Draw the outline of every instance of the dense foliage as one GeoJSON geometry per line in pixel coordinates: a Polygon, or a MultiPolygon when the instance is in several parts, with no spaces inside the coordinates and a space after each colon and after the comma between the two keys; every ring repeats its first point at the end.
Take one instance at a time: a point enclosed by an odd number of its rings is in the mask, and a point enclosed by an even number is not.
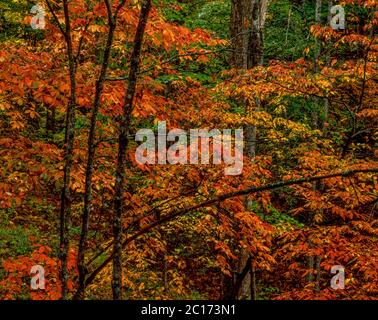
{"type": "Polygon", "coordinates": [[[67,290],[64,298],[85,297],[76,293],[82,284],[87,299],[111,299],[115,292],[112,260],[116,254],[114,226],[117,220],[116,209],[122,125],[128,138],[122,198],[121,234],[122,256],[121,278],[123,299],[219,299],[228,297],[244,270],[240,263],[247,263],[256,294],[237,287],[236,297],[264,299],[378,299],[378,150],[377,19],[377,1],[340,1],[346,11],[346,30],[333,30],[327,22],[329,3],[323,0],[320,22],[315,19],[315,1],[269,0],[265,26],[263,65],[239,69],[229,63],[231,0],[200,1],[155,0],[149,13],[138,65],[133,65],[137,52],[135,40],[141,28],[141,12],[148,1],[126,0],[46,1],[46,29],[36,31],[30,27],[32,0],[0,1],[0,299],[58,299],[62,297],[62,281],[67,290]],[[224,176],[224,165],[142,165],[135,161],[135,134],[140,127],[156,130],[158,121],[166,121],[168,129],[179,128],[186,130],[197,128],[235,129],[250,126],[257,128],[255,158],[245,154],[242,175],[224,176]],[[30,290],[30,269],[34,264],[45,267],[46,290],[30,290]],[[345,266],[345,290],[334,290],[330,285],[333,265],[345,266]],[[109,4],[117,18],[112,41],[109,47],[109,31],[113,26],[109,17],[109,4]],[[126,103],[131,88],[134,66],[138,77],[130,104],[126,103]],[[62,200],[67,206],[66,225],[62,225],[62,200]],[[63,2],[69,6],[69,33],[63,2]],[[249,189],[250,191],[234,197],[231,193],[249,189]],[[67,278],[61,277],[62,262],[67,272],[67,278]],[[278,187],[272,184],[280,181],[290,181],[278,187]],[[88,215],[88,227],[85,233],[85,211],[88,215]]]}

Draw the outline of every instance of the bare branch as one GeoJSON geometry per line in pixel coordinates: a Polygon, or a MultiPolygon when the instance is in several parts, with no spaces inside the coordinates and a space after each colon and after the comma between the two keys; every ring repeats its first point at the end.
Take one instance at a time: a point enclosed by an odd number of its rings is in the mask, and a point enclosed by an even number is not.
{"type": "Polygon", "coordinates": [[[60,22],[49,0],[45,0],[47,6],[52,15],[58,26],[63,36],[67,39],[67,35],[60,22]]]}

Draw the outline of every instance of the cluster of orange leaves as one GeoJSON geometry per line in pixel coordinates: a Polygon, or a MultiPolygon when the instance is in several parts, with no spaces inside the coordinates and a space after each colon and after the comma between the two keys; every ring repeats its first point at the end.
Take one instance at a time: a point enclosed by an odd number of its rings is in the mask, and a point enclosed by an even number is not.
{"type": "MultiPolygon", "coordinates": [[[[29,256],[19,256],[15,258],[10,258],[2,262],[2,266],[7,274],[0,282],[0,291],[2,300],[10,300],[25,297],[35,300],[58,300],[61,296],[61,287],[59,277],[59,264],[58,259],[50,257],[52,249],[48,246],[35,244],[33,253],[29,256]],[[44,277],[45,289],[32,289],[30,280],[32,279],[31,268],[36,265],[42,266],[44,269],[44,277]]],[[[67,266],[70,271],[75,272],[76,266],[76,254],[72,251],[68,255],[67,266]]],[[[73,291],[73,280],[68,280],[68,289],[73,291]]],[[[40,277],[38,281],[42,281],[40,277]]]]}

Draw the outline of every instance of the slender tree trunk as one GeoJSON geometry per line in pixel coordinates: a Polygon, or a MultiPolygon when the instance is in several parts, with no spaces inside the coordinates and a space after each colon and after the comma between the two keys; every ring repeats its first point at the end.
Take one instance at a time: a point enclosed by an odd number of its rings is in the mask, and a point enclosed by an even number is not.
{"type": "MultiPolygon", "coordinates": [[[[329,109],[329,99],[326,97],[323,102],[323,119],[322,130],[324,134],[326,134],[328,121],[329,109]]],[[[328,7],[327,24],[330,25],[331,19],[331,9],[333,5],[333,1],[332,0],[328,0],[328,7]]],[[[330,55],[328,52],[326,59],[326,64],[329,68],[330,64],[330,55]]]]}
{"type": "Polygon", "coordinates": [[[85,262],[86,243],[87,239],[92,200],[92,180],[96,147],[96,127],[98,111],[101,104],[101,96],[102,94],[110,57],[114,37],[114,33],[116,26],[116,17],[113,16],[111,5],[109,0],[104,0],[107,8],[109,32],[108,30],[107,40],[104,52],[104,56],[98,80],[96,82],[95,94],[92,111],[90,128],[88,140],[86,172],[85,177],[85,182],[84,205],[82,219],[82,225],[79,245],[78,256],[79,286],[78,290],[75,295],[75,299],[83,299],[85,291],[85,280],[87,273],[85,262]]]}
{"type": "Polygon", "coordinates": [[[251,300],[257,300],[257,294],[256,277],[256,271],[254,266],[252,262],[251,262],[250,266],[250,270],[251,278],[250,284],[251,300]]]}
{"type": "MultiPolygon", "coordinates": [[[[321,104],[321,99],[315,96],[314,100],[316,107],[312,112],[312,125],[314,129],[319,129],[319,107],[321,104]]],[[[321,51],[321,45],[317,39],[315,44],[314,63],[314,73],[318,73],[320,71],[319,62],[320,55],[321,51]]],[[[313,272],[315,264],[315,256],[309,256],[307,260],[307,265],[310,270],[306,280],[310,283],[314,282],[314,274],[313,272]]],[[[315,7],[315,24],[321,24],[321,14],[322,0],[316,0],[315,7]]],[[[311,225],[315,222],[313,218],[314,214],[310,214],[308,221],[309,225],[311,225]]],[[[313,191],[315,192],[319,189],[317,183],[313,183],[313,191]]],[[[311,249],[313,247],[313,243],[310,240],[308,244],[311,249]]]]}
{"type": "Polygon", "coordinates": [[[50,133],[55,133],[56,111],[56,109],[54,108],[46,108],[46,122],[45,131],[46,137],[50,137],[50,133]]]}
{"type": "Polygon", "coordinates": [[[152,4],[150,0],[145,0],[142,5],[140,16],[134,41],[134,46],[131,58],[127,89],[123,109],[123,115],[119,124],[118,151],[118,155],[116,173],[115,196],[114,201],[113,236],[114,237],[113,254],[113,277],[112,281],[113,297],[116,301],[122,299],[122,224],[123,202],[123,196],[125,180],[126,158],[126,153],[129,141],[129,136],[131,116],[137,81],[137,76],[140,63],[140,59],[141,51],[145,30],[152,4]]]}
{"type": "MultiPolygon", "coordinates": [[[[230,61],[234,67],[249,69],[263,64],[263,33],[268,3],[268,0],[241,0],[243,1],[232,0],[232,7],[230,25],[230,29],[232,48],[232,53],[230,61]]],[[[249,290],[252,299],[256,295],[251,290],[252,281],[256,283],[255,279],[252,280],[249,266],[247,268],[246,263],[250,260],[249,253],[243,249],[240,255],[237,269],[239,274],[243,274],[243,277],[240,281],[240,285],[233,291],[237,296],[244,297],[248,296],[249,290]],[[247,271],[244,274],[243,270],[247,271]]],[[[252,159],[256,157],[257,137],[257,127],[248,125],[245,129],[246,133],[246,153],[252,159]]],[[[246,113],[251,112],[246,99],[243,100],[244,108],[246,113]]],[[[246,198],[245,203],[246,208],[248,211],[251,205],[246,198]]],[[[257,110],[261,104],[260,100],[256,97],[257,110]]]]}
{"type": "Polygon", "coordinates": [[[70,96],[66,116],[65,138],[64,165],[64,179],[61,197],[60,222],[60,255],[61,267],[60,274],[62,289],[62,299],[67,299],[67,282],[69,277],[67,267],[67,258],[69,247],[69,231],[71,212],[71,203],[70,184],[71,172],[73,161],[73,154],[75,134],[74,128],[75,124],[76,94],[75,60],[73,50],[71,32],[70,20],[68,4],[68,0],[63,0],[63,4],[65,21],[65,38],[66,42],[69,67],[70,85],[70,96]]]}
{"type": "Polygon", "coordinates": [[[321,261],[321,256],[316,256],[316,290],[319,291],[320,289],[321,273],[320,275],[321,271],[320,265],[321,261]]]}
{"type": "MultiPolygon", "coordinates": [[[[320,104],[320,100],[317,96],[316,98],[315,96],[314,101],[316,105],[312,112],[312,125],[313,129],[318,129],[319,127],[319,111],[318,109],[320,104]]],[[[317,39],[315,39],[315,43],[314,64],[314,72],[317,73],[319,72],[319,59],[321,51],[321,45],[317,39]]],[[[321,23],[321,14],[322,0],[316,0],[315,9],[315,21],[316,25],[321,23]]]]}
{"type": "MultiPolygon", "coordinates": [[[[252,14],[252,31],[249,38],[249,47],[247,59],[247,69],[263,65],[263,43],[264,39],[263,32],[265,22],[265,18],[267,7],[267,1],[261,1],[258,6],[257,3],[253,3],[252,14]]],[[[247,141],[246,145],[247,151],[248,156],[252,159],[256,158],[257,138],[257,126],[246,126],[247,137],[247,141]]],[[[256,106],[256,111],[260,110],[261,104],[261,100],[257,97],[255,98],[256,106]]],[[[246,106],[247,111],[249,106],[246,106]]]]}
{"type": "MultiPolygon", "coordinates": [[[[247,7],[250,13],[250,17],[248,19],[250,28],[247,37],[246,48],[244,60],[244,68],[249,69],[263,64],[263,52],[264,32],[264,28],[267,10],[268,0],[256,0],[251,2],[251,8],[247,7]]],[[[246,138],[247,142],[246,145],[247,155],[252,159],[254,159],[256,155],[257,126],[246,126],[246,138]]],[[[257,96],[255,99],[258,111],[261,105],[261,102],[257,96]]],[[[250,112],[249,107],[246,103],[245,106],[246,112],[250,112]]]]}
{"type": "MultiPolygon", "coordinates": [[[[308,283],[312,283],[314,280],[314,276],[313,272],[314,266],[314,256],[308,256],[307,259],[307,267],[310,271],[311,270],[307,275],[307,281],[308,283]]],[[[310,244],[310,248],[312,248],[311,243],[310,244]]]]}
{"type": "Polygon", "coordinates": [[[288,15],[287,26],[285,38],[285,45],[289,44],[288,43],[288,38],[290,26],[291,20],[291,9],[289,9],[288,15]]]}

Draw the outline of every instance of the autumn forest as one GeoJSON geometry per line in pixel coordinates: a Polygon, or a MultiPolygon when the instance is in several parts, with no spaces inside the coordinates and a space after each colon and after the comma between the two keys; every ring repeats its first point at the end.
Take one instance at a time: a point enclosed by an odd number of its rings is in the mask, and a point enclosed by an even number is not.
{"type": "Polygon", "coordinates": [[[378,0],[0,0],[0,300],[378,300],[378,40],[378,0]]]}

